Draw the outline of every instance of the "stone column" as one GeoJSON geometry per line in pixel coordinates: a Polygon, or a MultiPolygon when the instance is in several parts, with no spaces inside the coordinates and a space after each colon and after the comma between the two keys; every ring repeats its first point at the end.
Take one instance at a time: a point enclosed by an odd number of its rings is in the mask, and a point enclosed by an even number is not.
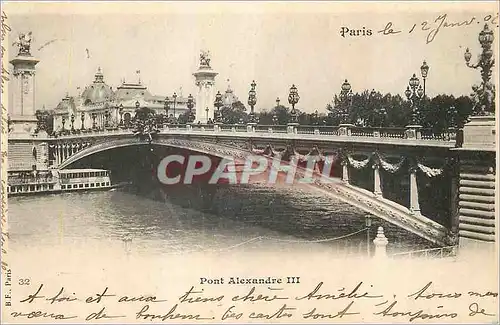
{"type": "Polygon", "coordinates": [[[410,209],[411,213],[416,214],[420,214],[420,210],[418,193],[417,178],[417,171],[418,167],[417,166],[414,166],[410,167],[410,209]]]}
{"type": "Polygon", "coordinates": [[[58,150],[59,150],[57,143],[55,146],[54,144],[54,149],[55,163],[57,167],[59,164],[59,154],[58,150]]]}
{"type": "Polygon", "coordinates": [[[35,94],[36,86],[35,78],[36,74],[36,65],[40,61],[32,56],[30,52],[30,47],[28,44],[27,48],[19,48],[19,52],[15,58],[9,61],[13,65],[12,74],[8,77],[11,79],[9,83],[10,87],[9,90],[12,90],[12,96],[9,102],[8,108],[12,123],[11,126],[13,134],[18,134],[29,135],[35,130],[37,121],[35,114],[36,107],[37,107],[35,94]]]}
{"type": "Polygon", "coordinates": [[[373,242],[375,246],[375,251],[374,258],[381,259],[387,258],[387,253],[386,248],[388,244],[388,240],[385,236],[384,232],[383,227],[379,226],[377,231],[377,235],[373,242]]]}
{"type": "Polygon", "coordinates": [[[202,53],[200,56],[200,63],[197,71],[193,75],[195,78],[195,85],[197,86],[196,101],[196,111],[195,122],[199,121],[203,124],[207,123],[209,119],[214,119],[215,81],[215,77],[219,74],[214,71],[210,65],[210,60],[207,53],[202,53]]]}
{"type": "Polygon", "coordinates": [[[372,167],[374,171],[374,194],[377,196],[382,196],[382,190],[381,183],[380,172],[379,167],[380,169],[380,165],[379,163],[375,163],[372,167]]]}
{"type": "Polygon", "coordinates": [[[346,183],[349,183],[349,177],[348,162],[346,157],[341,163],[342,167],[342,181],[346,183]]]}

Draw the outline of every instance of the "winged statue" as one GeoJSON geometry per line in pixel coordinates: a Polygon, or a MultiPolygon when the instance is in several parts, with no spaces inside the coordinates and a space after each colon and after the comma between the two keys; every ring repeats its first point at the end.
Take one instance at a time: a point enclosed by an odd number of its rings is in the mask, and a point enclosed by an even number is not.
{"type": "Polygon", "coordinates": [[[207,51],[201,51],[200,58],[200,66],[205,67],[210,67],[210,53],[207,51]]]}
{"type": "Polygon", "coordinates": [[[30,55],[30,50],[32,38],[32,33],[31,31],[27,33],[20,33],[17,41],[13,43],[13,45],[17,45],[19,50],[18,54],[21,55],[30,55]]]}

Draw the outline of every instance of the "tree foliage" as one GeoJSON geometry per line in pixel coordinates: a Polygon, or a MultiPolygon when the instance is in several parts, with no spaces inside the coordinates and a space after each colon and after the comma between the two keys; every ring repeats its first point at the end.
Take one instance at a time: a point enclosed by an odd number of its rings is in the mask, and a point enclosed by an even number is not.
{"type": "Polygon", "coordinates": [[[154,110],[147,107],[143,107],[136,109],[134,118],[132,120],[133,130],[134,134],[138,136],[143,139],[145,139],[151,142],[153,138],[153,136],[159,132],[158,127],[158,122],[157,117],[154,110]]]}
{"type": "Polygon", "coordinates": [[[37,133],[41,131],[44,131],[48,133],[48,134],[52,134],[54,130],[54,123],[53,125],[54,117],[54,113],[53,111],[45,110],[36,110],[35,115],[35,116],[37,120],[37,127],[36,125],[35,133],[37,133]]]}
{"type": "MultiPolygon", "coordinates": [[[[342,109],[342,105],[348,105],[348,109],[349,113],[348,122],[358,126],[387,127],[403,127],[411,123],[412,111],[412,103],[398,95],[386,94],[384,95],[379,92],[371,91],[372,92],[364,91],[365,92],[353,94],[351,98],[346,101],[341,101],[339,97],[335,95],[331,103],[328,103],[326,108],[332,118],[333,125],[337,125],[340,121],[339,115],[342,109]]],[[[463,96],[456,98],[451,95],[446,95],[442,94],[431,98],[426,97],[415,102],[417,109],[417,123],[426,128],[431,128],[437,131],[441,131],[451,127],[461,127],[472,112],[473,104],[472,99],[467,96],[463,96]]]]}
{"type": "Polygon", "coordinates": [[[222,115],[222,119],[223,123],[230,124],[236,124],[241,122],[245,123],[249,121],[249,117],[246,112],[246,108],[244,104],[240,101],[236,101],[230,106],[224,106],[220,108],[220,112],[222,115]]]}

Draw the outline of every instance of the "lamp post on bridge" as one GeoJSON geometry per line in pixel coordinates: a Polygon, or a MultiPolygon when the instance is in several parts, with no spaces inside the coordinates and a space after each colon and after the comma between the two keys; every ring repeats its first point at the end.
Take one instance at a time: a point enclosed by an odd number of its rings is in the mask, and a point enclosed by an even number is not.
{"type": "Polygon", "coordinates": [[[85,130],[84,124],[85,114],[83,111],[81,114],[81,130],[85,130]]]}
{"type": "Polygon", "coordinates": [[[299,125],[298,120],[297,112],[295,108],[295,106],[298,102],[300,98],[298,91],[294,83],[290,89],[290,90],[288,98],[289,104],[292,105],[292,109],[290,113],[291,117],[291,122],[288,123],[289,126],[295,126],[299,125]]]}
{"type": "Polygon", "coordinates": [[[255,125],[256,123],[255,116],[254,107],[257,101],[255,87],[256,89],[256,84],[254,80],[253,80],[251,84],[251,88],[249,92],[248,101],[249,106],[251,107],[250,118],[250,122],[247,124],[251,125],[255,125]]]}
{"type": "Polygon", "coordinates": [[[173,97],[172,95],[173,99],[173,114],[175,124],[177,122],[176,115],[176,103],[177,95],[174,91],[173,97]]]}
{"type": "Polygon", "coordinates": [[[423,96],[425,99],[426,93],[426,80],[428,75],[429,67],[424,59],[422,66],[420,67],[421,73],[421,75],[423,79],[423,96]]]}
{"type": "Polygon", "coordinates": [[[171,122],[169,120],[169,112],[170,108],[169,103],[169,97],[167,96],[164,101],[165,118],[165,122],[167,123],[171,122]]]}
{"type": "Polygon", "coordinates": [[[477,64],[470,64],[470,62],[472,55],[469,48],[466,48],[464,55],[467,67],[474,69],[480,69],[482,81],[480,86],[473,86],[473,90],[476,96],[473,114],[481,116],[488,115],[494,115],[495,109],[494,99],[495,93],[495,86],[490,81],[494,64],[493,52],[491,48],[494,40],[494,35],[486,23],[483,29],[477,37],[482,49],[482,53],[479,55],[477,64]]]}
{"type": "Polygon", "coordinates": [[[108,127],[109,125],[109,120],[110,114],[108,110],[106,110],[105,113],[105,127],[108,127]]]}
{"type": "Polygon", "coordinates": [[[214,115],[215,121],[213,121],[217,124],[219,124],[222,122],[222,118],[220,110],[220,107],[224,106],[223,105],[222,98],[222,94],[218,91],[215,97],[214,105],[217,109],[215,116],[214,115]]]}
{"type": "Polygon", "coordinates": [[[71,131],[74,131],[74,126],[75,116],[73,113],[71,116],[71,121],[70,119],[71,123],[71,131]]]}
{"type": "Polygon", "coordinates": [[[123,112],[124,108],[123,104],[120,104],[119,109],[120,120],[119,125],[122,126],[123,126],[123,112]]]}
{"type": "Polygon", "coordinates": [[[66,118],[63,116],[62,119],[62,131],[66,130],[65,129],[66,118]]]}
{"type": "Polygon", "coordinates": [[[413,76],[409,80],[409,84],[406,89],[405,94],[411,104],[412,109],[411,124],[414,125],[419,125],[419,112],[418,105],[424,94],[424,92],[419,80],[415,73],[413,76]]]}
{"type": "Polygon", "coordinates": [[[348,122],[350,108],[353,95],[352,90],[351,84],[349,83],[347,79],[345,79],[345,80],[341,87],[340,98],[341,102],[340,117],[340,124],[343,125],[349,125],[348,122]]]}
{"type": "Polygon", "coordinates": [[[92,125],[92,129],[96,129],[96,117],[97,117],[96,113],[92,113],[91,116],[91,117],[93,121],[92,125]]]}
{"type": "Polygon", "coordinates": [[[280,99],[278,96],[276,99],[276,107],[273,114],[272,119],[274,125],[278,125],[279,120],[278,119],[277,112],[279,108],[280,104],[280,99]]]}
{"type": "Polygon", "coordinates": [[[188,111],[188,119],[187,119],[190,124],[194,122],[195,118],[195,117],[193,113],[193,109],[194,105],[193,96],[190,94],[189,94],[187,103],[188,111]]]}

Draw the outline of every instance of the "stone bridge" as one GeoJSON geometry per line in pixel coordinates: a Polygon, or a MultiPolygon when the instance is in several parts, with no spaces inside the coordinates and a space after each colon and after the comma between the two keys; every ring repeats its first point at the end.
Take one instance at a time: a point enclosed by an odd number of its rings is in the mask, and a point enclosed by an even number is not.
{"type": "MultiPolygon", "coordinates": [[[[407,230],[438,245],[457,244],[458,236],[493,242],[495,236],[494,215],[494,151],[480,152],[473,150],[462,155],[456,148],[455,133],[434,134],[427,130],[410,126],[405,129],[387,128],[361,128],[348,125],[333,127],[320,127],[233,125],[180,125],[175,127],[165,126],[147,142],[126,129],[114,129],[84,132],[56,137],[38,138],[30,142],[47,144],[47,163],[61,169],[69,167],[81,159],[100,152],[122,147],[156,145],[189,150],[223,158],[228,157],[244,160],[249,155],[261,155],[269,158],[290,160],[291,156],[303,161],[312,157],[316,160],[341,166],[341,175],[327,183],[322,181],[322,175],[315,172],[313,181],[307,186],[328,196],[338,199],[407,230]],[[450,214],[447,226],[437,222],[435,216],[421,214],[417,174],[421,177],[431,178],[449,175],[451,198],[441,198],[443,206],[449,207],[450,214]],[[409,190],[408,207],[383,197],[381,171],[391,174],[400,173],[408,177],[409,190]],[[358,186],[350,180],[350,174],[361,169],[371,169],[373,181],[369,189],[358,186]],[[461,156],[465,157],[461,163],[461,156]]],[[[24,140],[12,138],[9,143],[24,140]]]]}

